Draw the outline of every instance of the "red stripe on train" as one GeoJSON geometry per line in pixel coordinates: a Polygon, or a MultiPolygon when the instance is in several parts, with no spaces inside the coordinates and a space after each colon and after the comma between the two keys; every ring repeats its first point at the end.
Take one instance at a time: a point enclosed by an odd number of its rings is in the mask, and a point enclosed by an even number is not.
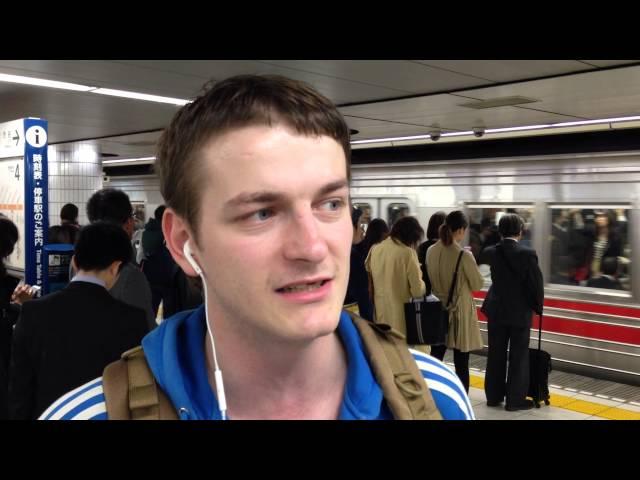
{"type": "MultiPolygon", "coordinates": [[[[627,326],[610,325],[599,323],[593,323],[579,320],[559,318],[545,315],[543,318],[543,332],[558,333],[583,337],[595,340],[610,341],[640,345],[640,328],[636,328],[627,326]]],[[[486,322],[486,316],[478,309],[478,317],[482,322],[486,322]]],[[[537,314],[534,318],[532,328],[537,329],[539,320],[537,314]]]]}
{"type": "MultiPolygon", "coordinates": [[[[551,299],[545,299],[544,304],[545,307],[559,308],[589,313],[624,316],[640,319],[640,308],[632,307],[605,305],[571,300],[551,299]]],[[[483,299],[486,295],[486,291],[473,292],[473,296],[479,299],[483,299]]]]}

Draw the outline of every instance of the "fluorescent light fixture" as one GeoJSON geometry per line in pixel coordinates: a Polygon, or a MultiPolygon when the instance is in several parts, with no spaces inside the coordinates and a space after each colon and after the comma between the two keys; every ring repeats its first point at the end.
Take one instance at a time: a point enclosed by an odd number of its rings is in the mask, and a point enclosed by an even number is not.
{"type": "Polygon", "coordinates": [[[155,161],[156,157],[152,156],[153,157],[145,157],[135,158],[123,159],[103,160],[102,163],[103,165],[108,164],[126,163],[133,162],[154,161],[155,161]]]}
{"type": "MultiPolygon", "coordinates": [[[[629,116],[627,117],[616,117],[600,119],[546,124],[512,127],[490,129],[486,129],[485,134],[495,133],[512,132],[532,130],[541,130],[577,126],[600,124],[611,124],[636,121],[640,120],[640,116],[629,116]]],[[[407,141],[430,138],[429,134],[412,136],[383,138],[360,140],[351,142],[351,144],[360,144],[377,143],[399,141],[407,141]]],[[[440,137],[452,137],[474,135],[474,131],[462,131],[460,132],[454,132],[442,133],[440,137]]]]}
{"type": "Polygon", "coordinates": [[[579,125],[583,125],[603,123],[613,123],[624,122],[629,121],[640,120],[640,116],[631,116],[629,117],[619,117],[602,119],[583,121],[569,122],[557,123],[552,125],[555,127],[572,126],[579,125]]]}
{"type": "Polygon", "coordinates": [[[170,104],[182,106],[191,102],[191,100],[181,99],[133,92],[121,90],[102,88],[98,88],[91,91],[94,93],[111,96],[135,99],[170,104]]]}
{"type": "Polygon", "coordinates": [[[484,208],[534,208],[534,203],[528,204],[511,204],[506,202],[499,204],[473,204],[471,203],[464,206],[467,208],[481,209],[484,208]]]}
{"type": "Polygon", "coordinates": [[[540,129],[548,128],[552,126],[552,124],[547,124],[545,125],[534,125],[526,126],[512,127],[502,128],[490,129],[486,129],[485,133],[496,133],[516,131],[520,131],[540,129]]]}
{"type": "Polygon", "coordinates": [[[378,143],[382,142],[411,140],[424,139],[430,138],[430,135],[426,134],[424,135],[411,136],[401,137],[392,137],[376,139],[360,140],[350,142],[351,144],[374,143],[378,143]]]}
{"type": "Polygon", "coordinates": [[[5,82],[69,90],[75,91],[96,93],[104,95],[135,99],[176,105],[181,106],[191,102],[191,100],[147,94],[135,92],[97,87],[65,82],[56,81],[38,78],[6,74],[0,73],[0,82],[5,82]]]}
{"type": "Polygon", "coordinates": [[[87,92],[96,89],[97,87],[71,83],[29,77],[5,74],[0,73],[0,81],[4,82],[21,84],[54,88],[77,91],[82,91],[87,92]]]}
{"type": "Polygon", "coordinates": [[[441,137],[452,137],[459,136],[470,135],[474,133],[473,131],[463,131],[459,132],[453,132],[445,133],[441,134],[441,137]]]}
{"type": "Polygon", "coordinates": [[[598,204],[549,204],[547,208],[558,209],[627,209],[631,208],[631,204],[611,204],[602,203],[598,204]]]}

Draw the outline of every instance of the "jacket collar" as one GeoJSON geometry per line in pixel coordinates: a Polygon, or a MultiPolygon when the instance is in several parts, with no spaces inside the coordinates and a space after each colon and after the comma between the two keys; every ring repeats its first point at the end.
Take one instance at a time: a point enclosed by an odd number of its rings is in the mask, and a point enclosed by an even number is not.
{"type": "MultiPolygon", "coordinates": [[[[218,404],[207,377],[204,347],[204,338],[206,334],[204,306],[195,310],[179,313],[164,321],[161,325],[145,336],[142,345],[150,367],[160,387],[169,396],[181,419],[221,419],[218,404]]],[[[382,392],[373,375],[365,354],[363,344],[352,321],[346,313],[342,312],[337,330],[347,355],[347,382],[344,396],[339,415],[339,419],[363,419],[392,418],[383,400],[382,392]]]]}

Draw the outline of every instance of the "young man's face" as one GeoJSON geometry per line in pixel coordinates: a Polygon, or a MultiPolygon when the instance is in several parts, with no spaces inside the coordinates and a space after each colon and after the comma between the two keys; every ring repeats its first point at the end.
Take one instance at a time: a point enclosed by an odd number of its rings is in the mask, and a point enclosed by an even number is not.
{"type": "Polygon", "coordinates": [[[206,184],[201,200],[199,248],[192,242],[194,253],[207,277],[210,315],[213,321],[247,334],[279,341],[305,341],[330,333],[336,328],[347,285],[353,228],[351,222],[345,155],[339,143],[329,137],[311,137],[299,135],[285,126],[250,126],[228,133],[208,144],[204,149],[206,184]]]}

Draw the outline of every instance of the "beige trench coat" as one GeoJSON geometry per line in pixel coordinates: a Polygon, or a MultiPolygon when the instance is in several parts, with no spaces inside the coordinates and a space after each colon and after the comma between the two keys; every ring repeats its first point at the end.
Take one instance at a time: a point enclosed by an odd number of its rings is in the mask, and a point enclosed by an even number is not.
{"type": "MultiPolygon", "coordinates": [[[[460,264],[456,285],[451,306],[449,310],[449,329],[447,341],[447,347],[457,349],[463,352],[482,349],[483,345],[475,306],[472,292],[482,288],[484,281],[471,252],[466,251],[463,255],[460,264]]],[[[444,305],[446,305],[452,281],[458,256],[462,248],[455,242],[448,246],[444,246],[442,242],[438,241],[428,249],[426,257],[426,267],[433,289],[433,294],[439,298],[444,305]]]]}
{"type": "MultiPolygon", "coordinates": [[[[394,241],[390,236],[386,239],[372,247],[365,261],[365,268],[371,274],[374,286],[375,322],[380,323],[386,323],[406,335],[406,326],[404,316],[404,303],[409,301],[413,297],[422,297],[426,292],[426,286],[422,278],[419,261],[415,250],[399,242],[394,241]]],[[[411,346],[426,353],[430,350],[428,346],[411,346]]]]}

